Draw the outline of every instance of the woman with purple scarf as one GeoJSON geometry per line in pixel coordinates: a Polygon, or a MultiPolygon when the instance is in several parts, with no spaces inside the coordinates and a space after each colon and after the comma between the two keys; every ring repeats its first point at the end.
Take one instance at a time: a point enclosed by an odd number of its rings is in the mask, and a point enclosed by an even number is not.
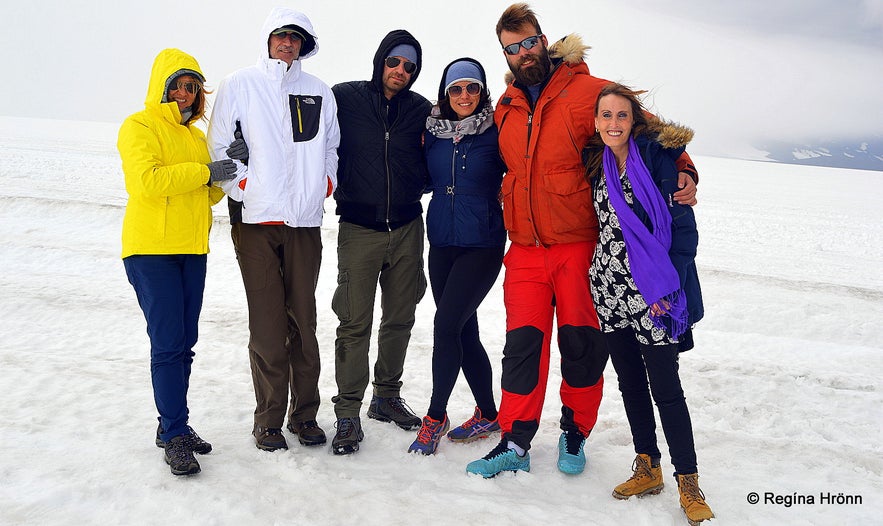
{"type": "Polygon", "coordinates": [[[697,463],[690,417],[678,373],[678,353],[693,348],[691,326],[703,317],[703,307],[695,261],[698,237],[692,208],[673,201],[672,194],[678,190],[675,161],[694,134],[690,129],[657,120],[645,112],[638,97],[643,93],[613,82],[601,90],[595,108],[596,135],[587,151],[587,175],[593,187],[594,204],[600,224],[600,237],[590,270],[592,294],[619,384],[637,455],[631,478],[614,488],[613,497],[620,499],[661,493],[663,483],[653,406],[655,400],[679,487],[680,503],[691,525],[714,517],[698,485],[697,463]]]}

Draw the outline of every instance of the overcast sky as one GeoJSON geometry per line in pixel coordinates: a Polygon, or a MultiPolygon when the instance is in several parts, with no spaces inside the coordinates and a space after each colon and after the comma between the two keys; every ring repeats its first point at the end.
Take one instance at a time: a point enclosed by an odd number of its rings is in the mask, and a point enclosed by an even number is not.
{"type": "MultiPolygon", "coordinates": [[[[708,154],[737,154],[752,140],[773,139],[792,140],[883,135],[881,88],[883,84],[883,0],[744,0],[720,4],[698,0],[562,1],[539,0],[531,2],[550,41],[575,31],[592,47],[587,62],[595,75],[652,91],[648,102],[653,112],[694,127],[698,133],[690,151],[708,154]]],[[[329,83],[370,77],[372,56],[384,33],[400,27],[411,31],[424,46],[424,69],[414,88],[433,100],[443,66],[456,57],[471,56],[485,64],[494,97],[501,93],[505,62],[494,32],[495,22],[511,1],[487,0],[468,2],[377,2],[351,1],[297,2],[216,0],[212,1],[33,0],[13,4],[5,1],[0,11],[0,52],[4,79],[0,115],[56,119],[119,122],[142,107],[153,57],[163,48],[178,47],[197,57],[212,87],[233,70],[255,63],[262,43],[257,31],[273,5],[286,5],[307,13],[319,37],[320,50],[303,67],[329,83]]]]}

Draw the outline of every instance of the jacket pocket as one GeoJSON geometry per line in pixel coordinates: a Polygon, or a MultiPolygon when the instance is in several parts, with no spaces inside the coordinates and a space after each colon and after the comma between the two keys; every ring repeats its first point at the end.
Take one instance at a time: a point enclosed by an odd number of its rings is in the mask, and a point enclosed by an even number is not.
{"type": "Polygon", "coordinates": [[[262,258],[243,254],[237,251],[236,256],[240,266],[244,287],[246,291],[254,292],[264,290],[267,285],[267,266],[262,258]]]}
{"type": "Polygon", "coordinates": [[[511,230],[515,228],[514,217],[514,197],[513,193],[516,182],[516,177],[508,173],[503,179],[501,189],[501,194],[503,202],[503,212],[504,224],[506,228],[511,230]]]}
{"type": "Polygon", "coordinates": [[[594,214],[590,185],[581,172],[569,170],[560,172],[552,172],[545,174],[544,181],[547,192],[548,206],[553,231],[561,233],[588,227],[588,219],[594,214]]]}
{"type": "Polygon", "coordinates": [[[418,269],[416,295],[416,303],[419,303],[423,298],[425,294],[427,287],[427,282],[424,270],[422,263],[418,269]]]}
{"type": "Polygon", "coordinates": [[[291,95],[290,93],[289,98],[293,137],[293,142],[303,142],[311,140],[317,136],[321,121],[322,97],[317,95],[291,95]]]}

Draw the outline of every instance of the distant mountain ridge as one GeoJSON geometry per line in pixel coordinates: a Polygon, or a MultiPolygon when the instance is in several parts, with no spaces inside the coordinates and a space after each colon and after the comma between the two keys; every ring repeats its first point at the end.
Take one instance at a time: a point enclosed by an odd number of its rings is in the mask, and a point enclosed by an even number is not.
{"type": "Polygon", "coordinates": [[[768,159],[784,163],[842,168],[883,171],[883,136],[875,136],[870,138],[847,140],[821,140],[815,143],[790,143],[783,141],[767,142],[753,146],[768,153],[768,159]]]}

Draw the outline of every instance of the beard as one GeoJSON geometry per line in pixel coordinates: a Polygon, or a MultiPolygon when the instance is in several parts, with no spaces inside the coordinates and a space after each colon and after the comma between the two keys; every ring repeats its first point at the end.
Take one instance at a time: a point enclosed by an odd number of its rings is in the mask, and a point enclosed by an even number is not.
{"type": "Polygon", "coordinates": [[[533,86],[541,83],[546,79],[551,69],[551,63],[547,49],[543,46],[539,53],[531,55],[524,55],[519,58],[517,63],[509,63],[510,69],[518,82],[526,86],[533,86]],[[523,66],[523,62],[528,58],[533,59],[534,63],[528,66],[523,66]]]}

